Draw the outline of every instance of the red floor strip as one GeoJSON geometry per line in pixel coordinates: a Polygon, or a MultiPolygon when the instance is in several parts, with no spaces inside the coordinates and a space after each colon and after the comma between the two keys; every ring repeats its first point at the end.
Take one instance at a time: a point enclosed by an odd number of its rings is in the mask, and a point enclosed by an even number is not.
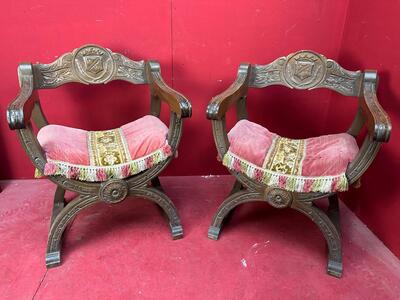
{"type": "Polygon", "coordinates": [[[128,199],[115,206],[99,205],[88,209],[77,218],[66,232],[62,255],[62,265],[46,272],[44,258],[53,194],[56,186],[45,180],[22,180],[2,181],[0,199],[0,299],[31,299],[35,295],[34,299],[400,299],[400,262],[343,204],[341,214],[343,235],[344,273],[342,279],[337,279],[325,274],[326,250],[323,238],[314,224],[305,217],[289,209],[282,210],[274,209],[263,203],[244,205],[238,208],[224,228],[218,241],[208,240],[207,232],[213,213],[229,192],[233,181],[230,176],[206,177],[172,177],[160,178],[166,192],[173,200],[179,210],[184,228],[185,237],[181,240],[172,241],[167,223],[160,211],[155,205],[142,199],[128,199]]]}

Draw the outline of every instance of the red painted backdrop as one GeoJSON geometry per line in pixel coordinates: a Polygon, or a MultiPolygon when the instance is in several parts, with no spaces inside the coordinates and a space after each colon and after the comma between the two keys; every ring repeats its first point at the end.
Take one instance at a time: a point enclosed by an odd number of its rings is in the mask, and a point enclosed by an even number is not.
{"type": "MultiPolygon", "coordinates": [[[[394,133],[391,142],[383,148],[377,159],[365,176],[363,188],[350,192],[347,201],[363,220],[396,254],[400,255],[399,231],[400,225],[400,204],[396,199],[400,192],[397,176],[400,161],[399,142],[395,137],[398,120],[399,92],[395,91],[395,82],[400,79],[399,65],[396,60],[395,49],[400,45],[395,18],[400,12],[398,1],[390,0],[377,4],[373,1],[350,0],[246,1],[185,1],[181,0],[131,1],[81,1],[78,5],[69,1],[23,0],[3,3],[0,22],[2,68],[0,74],[1,114],[0,129],[2,166],[0,170],[1,178],[31,178],[34,169],[18,143],[14,132],[9,131],[5,119],[5,108],[18,91],[16,66],[23,61],[48,63],[61,54],[87,43],[96,43],[122,53],[133,59],[156,59],[160,61],[164,78],[172,86],[187,96],[193,104],[193,117],[185,122],[184,134],[179,150],[179,159],[174,160],[164,175],[192,175],[225,174],[226,170],[216,161],[216,152],[212,137],[210,124],[205,118],[205,108],[210,98],[228,87],[234,78],[239,62],[267,63],[278,57],[302,49],[312,49],[338,61],[349,69],[375,68],[381,71],[380,100],[393,119],[394,133]]],[[[356,101],[325,90],[307,92],[289,90],[279,86],[250,92],[248,104],[250,119],[266,126],[271,130],[290,137],[305,137],[346,130],[356,109],[356,101]]],[[[41,93],[42,103],[50,122],[92,130],[116,127],[146,114],[149,107],[147,86],[134,86],[124,82],[113,82],[106,86],[84,86],[73,84],[41,93]]],[[[232,125],[235,117],[231,114],[227,122],[232,125]]],[[[167,113],[164,106],[162,117],[166,122],[167,113]]]]}
{"type": "MultiPolygon", "coordinates": [[[[363,186],[359,189],[353,190],[346,198],[348,204],[357,214],[380,238],[396,255],[400,256],[400,152],[400,142],[398,129],[400,125],[400,62],[397,55],[400,44],[399,26],[400,2],[395,0],[379,2],[371,0],[349,1],[348,11],[339,58],[341,63],[360,69],[370,68],[379,70],[380,80],[378,91],[378,97],[382,105],[391,117],[393,129],[390,142],[382,147],[376,159],[363,178],[363,186]]],[[[343,114],[347,114],[345,106],[337,107],[343,114]]]]}

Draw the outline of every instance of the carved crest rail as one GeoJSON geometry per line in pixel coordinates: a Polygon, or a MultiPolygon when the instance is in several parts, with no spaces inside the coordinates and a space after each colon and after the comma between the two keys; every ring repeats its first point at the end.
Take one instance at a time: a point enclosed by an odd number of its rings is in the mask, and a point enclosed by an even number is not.
{"type": "Polygon", "coordinates": [[[144,61],[135,61],[131,60],[119,53],[114,53],[110,50],[96,45],[85,45],[69,53],[63,55],[53,62],[49,64],[37,64],[33,66],[37,77],[36,88],[54,88],[69,82],[77,82],[87,84],[103,84],[113,80],[123,80],[138,84],[146,83],[145,69],[145,65],[144,61]]]}
{"type": "Polygon", "coordinates": [[[263,65],[253,65],[252,76],[249,86],[260,88],[272,85],[283,85],[291,88],[300,89],[305,89],[326,88],[334,90],[346,96],[358,96],[360,92],[362,80],[362,71],[349,71],[341,67],[338,63],[333,60],[329,59],[322,55],[308,50],[303,50],[284,57],[281,57],[269,64],[263,65]]]}

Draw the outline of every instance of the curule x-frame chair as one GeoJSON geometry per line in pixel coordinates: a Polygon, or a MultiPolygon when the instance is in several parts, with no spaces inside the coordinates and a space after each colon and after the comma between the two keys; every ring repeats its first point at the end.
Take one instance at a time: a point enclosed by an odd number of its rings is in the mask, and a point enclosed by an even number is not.
{"type": "Polygon", "coordinates": [[[279,58],[267,65],[252,65],[245,63],[240,65],[236,81],[225,91],[211,100],[207,108],[207,117],[212,120],[213,133],[219,156],[223,163],[237,179],[230,194],[220,206],[214,216],[207,236],[212,239],[218,239],[224,218],[238,205],[253,201],[264,201],[276,208],[284,208],[289,207],[302,213],[312,220],[322,232],[326,240],[329,249],[327,269],[328,274],[338,277],[342,276],[342,251],[339,222],[339,207],[337,192],[347,190],[348,186],[356,185],[375,157],[382,143],[389,140],[391,128],[390,119],[378,102],[376,94],[378,79],[376,71],[354,72],[345,70],[334,61],[314,52],[304,50],[279,58]],[[246,103],[248,87],[261,88],[271,85],[281,85],[296,89],[328,88],[344,95],[358,97],[359,107],[354,120],[347,133],[336,134],[302,140],[294,140],[283,138],[263,127],[247,120],[246,103]],[[225,121],[225,114],[232,105],[236,106],[238,123],[227,133],[225,121]],[[326,213],[312,202],[321,198],[328,198],[329,206],[326,213]],[[367,129],[367,134],[359,150],[355,139],[364,125],[367,129]]]}
{"type": "Polygon", "coordinates": [[[172,201],[164,193],[157,175],[168,165],[177,149],[182,134],[183,118],[191,117],[191,104],[186,98],[166,85],[161,76],[159,63],[155,61],[133,61],[122,55],[96,45],[86,45],[65,54],[50,64],[37,64],[23,63],[19,65],[18,72],[21,92],[9,106],[7,113],[9,127],[17,132],[21,143],[36,169],[57,185],[46,253],[46,267],[53,267],[60,264],[61,237],[66,227],[77,214],[84,209],[100,202],[111,204],[120,202],[129,196],[145,198],[159,205],[168,217],[173,239],[180,239],[184,234],[177,211],[172,201]],[[57,125],[49,125],[41,107],[37,90],[42,89],[51,89],[70,82],[76,82],[86,84],[104,84],[114,80],[123,80],[135,84],[149,84],[151,99],[151,114],[114,130],[89,132],[57,125]],[[170,120],[169,129],[159,118],[161,101],[166,101],[170,110],[170,120]],[[77,192],[78,196],[67,203],[64,197],[66,190],[77,192]],[[39,130],[37,137],[33,130],[32,121],[39,130]]]}

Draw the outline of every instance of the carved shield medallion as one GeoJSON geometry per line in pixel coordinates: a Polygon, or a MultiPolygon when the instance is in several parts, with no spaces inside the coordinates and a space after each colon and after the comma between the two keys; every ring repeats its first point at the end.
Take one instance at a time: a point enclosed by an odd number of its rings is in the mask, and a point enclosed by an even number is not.
{"type": "Polygon", "coordinates": [[[86,70],[86,72],[92,74],[92,76],[95,76],[104,70],[104,66],[103,64],[102,57],[99,55],[89,55],[83,57],[86,70]]]}
{"type": "Polygon", "coordinates": [[[284,67],[284,78],[289,85],[295,88],[302,89],[308,89],[314,87],[324,79],[326,72],[326,59],[323,57],[313,52],[309,51],[301,51],[294,54],[288,58],[286,63],[284,67]]]}
{"type": "Polygon", "coordinates": [[[297,60],[295,63],[295,69],[294,76],[298,77],[300,80],[304,80],[312,76],[313,74],[314,63],[309,61],[301,60],[297,60]]]}
{"type": "Polygon", "coordinates": [[[98,46],[88,45],[77,49],[74,55],[73,61],[73,65],[76,76],[80,78],[83,81],[89,83],[103,83],[108,81],[112,76],[114,72],[115,66],[111,53],[107,50],[98,46]]]}

